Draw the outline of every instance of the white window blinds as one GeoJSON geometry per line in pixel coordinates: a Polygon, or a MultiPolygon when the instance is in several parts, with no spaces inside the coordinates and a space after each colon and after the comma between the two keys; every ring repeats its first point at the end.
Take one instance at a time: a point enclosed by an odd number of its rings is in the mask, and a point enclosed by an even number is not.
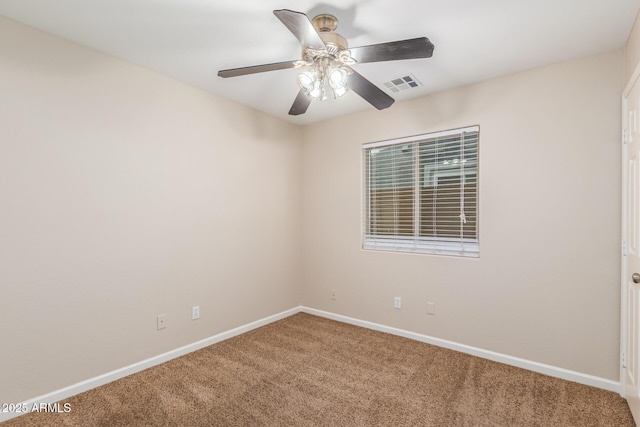
{"type": "Polygon", "coordinates": [[[478,152],[479,126],[466,128],[389,141],[370,143],[363,146],[364,177],[363,212],[364,216],[363,249],[416,252],[475,257],[479,257],[478,222],[478,152]]]}

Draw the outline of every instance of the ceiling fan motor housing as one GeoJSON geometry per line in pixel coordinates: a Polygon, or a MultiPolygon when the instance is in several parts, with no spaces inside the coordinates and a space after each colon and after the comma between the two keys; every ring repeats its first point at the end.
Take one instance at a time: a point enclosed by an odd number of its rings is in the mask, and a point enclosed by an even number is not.
{"type": "Polygon", "coordinates": [[[348,44],[347,39],[335,32],[339,22],[335,16],[327,14],[322,14],[312,18],[312,24],[327,47],[330,54],[335,55],[340,51],[348,48],[348,44]]]}

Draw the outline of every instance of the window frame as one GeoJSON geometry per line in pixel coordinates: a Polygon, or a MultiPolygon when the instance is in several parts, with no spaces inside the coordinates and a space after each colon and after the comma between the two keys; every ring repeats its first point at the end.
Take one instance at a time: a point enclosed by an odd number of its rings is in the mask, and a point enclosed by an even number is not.
{"type": "MultiPolygon", "coordinates": [[[[362,144],[362,225],[361,240],[363,250],[400,252],[479,258],[479,154],[480,126],[477,125],[395,139],[362,144]],[[463,191],[468,176],[473,176],[475,183],[475,238],[437,236],[439,237],[420,236],[421,225],[426,219],[420,212],[421,196],[422,191],[416,191],[417,187],[423,188],[432,187],[437,183],[438,179],[456,175],[456,167],[442,168],[433,167],[429,168],[430,164],[421,164],[420,156],[421,150],[420,144],[441,138],[465,134],[466,133],[476,133],[475,159],[464,167],[474,166],[468,173],[462,167],[460,184],[463,191]],[[367,155],[371,150],[403,146],[401,145],[414,144],[413,151],[419,155],[412,158],[416,175],[411,188],[414,209],[411,217],[413,224],[413,235],[393,235],[367,234],[371,227],[371,185],[372,179],[367,155]]],[[[465,213],[464,206],[464,195],[460,202],[461,214],[465,213]]],[[[461,146],[460,153],[465,149],[461,146]]]]}

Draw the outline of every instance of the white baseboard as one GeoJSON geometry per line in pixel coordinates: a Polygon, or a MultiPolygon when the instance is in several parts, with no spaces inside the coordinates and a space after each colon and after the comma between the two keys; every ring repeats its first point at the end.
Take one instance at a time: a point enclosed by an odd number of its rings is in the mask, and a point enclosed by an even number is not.
{"type": "Polygon", "coordinates": [[[417,333],[378,324],[303,306],[300,311],[310,314],[350,324],[407,338],[479,357],[566,380],[619,393],[622,391],[620,382],[606,379],[545,364],[503,354],[453,342],[417,333]]]}
{"type": "MultiPolygon", "coordinates": [[[[193,343],[142,361],[37,397],[21,403],[20,407],[32,408],[34,404],[59,402],[72,396],[89,390],[187,354],[192,352],[301,312],[403,337],[514,366],[555,377],[615,392],[620,392],[621,383],[614,381],[552,366],[445,340],[421,334],[332,313],[303,306],[299,306],[193,343]]],[[[22,414],[0,412],[0,422],[6,421],[22,414]]]]}
{"type": "MultiPolygon", "coordinates": [[[[250,323],[179,348],[104,374],[89,379],[26,401],[19,404],[20,408],[32,408],[34,404],[49,403],[55,403],[75,395],[141,371],[211,345],[228,339],[295,314],[301,311],[300,306],[285,311],[250,323]]],[[[23,414],[14,412],[0,412],[0,423],[23,414]]]]}

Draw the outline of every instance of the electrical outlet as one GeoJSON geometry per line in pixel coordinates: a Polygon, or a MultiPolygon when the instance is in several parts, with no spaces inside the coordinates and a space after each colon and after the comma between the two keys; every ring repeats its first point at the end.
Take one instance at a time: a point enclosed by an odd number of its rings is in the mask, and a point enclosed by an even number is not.
{"type": "Polygon", "coordinates": [[[162,314],[157,316],[157,330],[159,330],[163,329],[167,327],[167,316],[166,314],[162,314]]]}
{"type": "Polygon", "coordinates": [[[200,307],[198,306],[193,306],[192,309],[192,320],[195,320],[200,318],[200,307]]]}
{"type": "Polygon", "coordinates": [[[399,309],[401,309],[401,297],[395,297],[394,300],[394,308],[399,309]]]}
{"type": "Polygon", "coordinates": [[[427,302],[427,314],[430,315],[435,315],[435,303],[431,302],[427,302]]]}
{"type": "Polygon", "coordinates": [[[336,296],[337,292],[334,288],[333,290],[332,288],[330,296],[331,300],[336,300],[336,296]]]}

